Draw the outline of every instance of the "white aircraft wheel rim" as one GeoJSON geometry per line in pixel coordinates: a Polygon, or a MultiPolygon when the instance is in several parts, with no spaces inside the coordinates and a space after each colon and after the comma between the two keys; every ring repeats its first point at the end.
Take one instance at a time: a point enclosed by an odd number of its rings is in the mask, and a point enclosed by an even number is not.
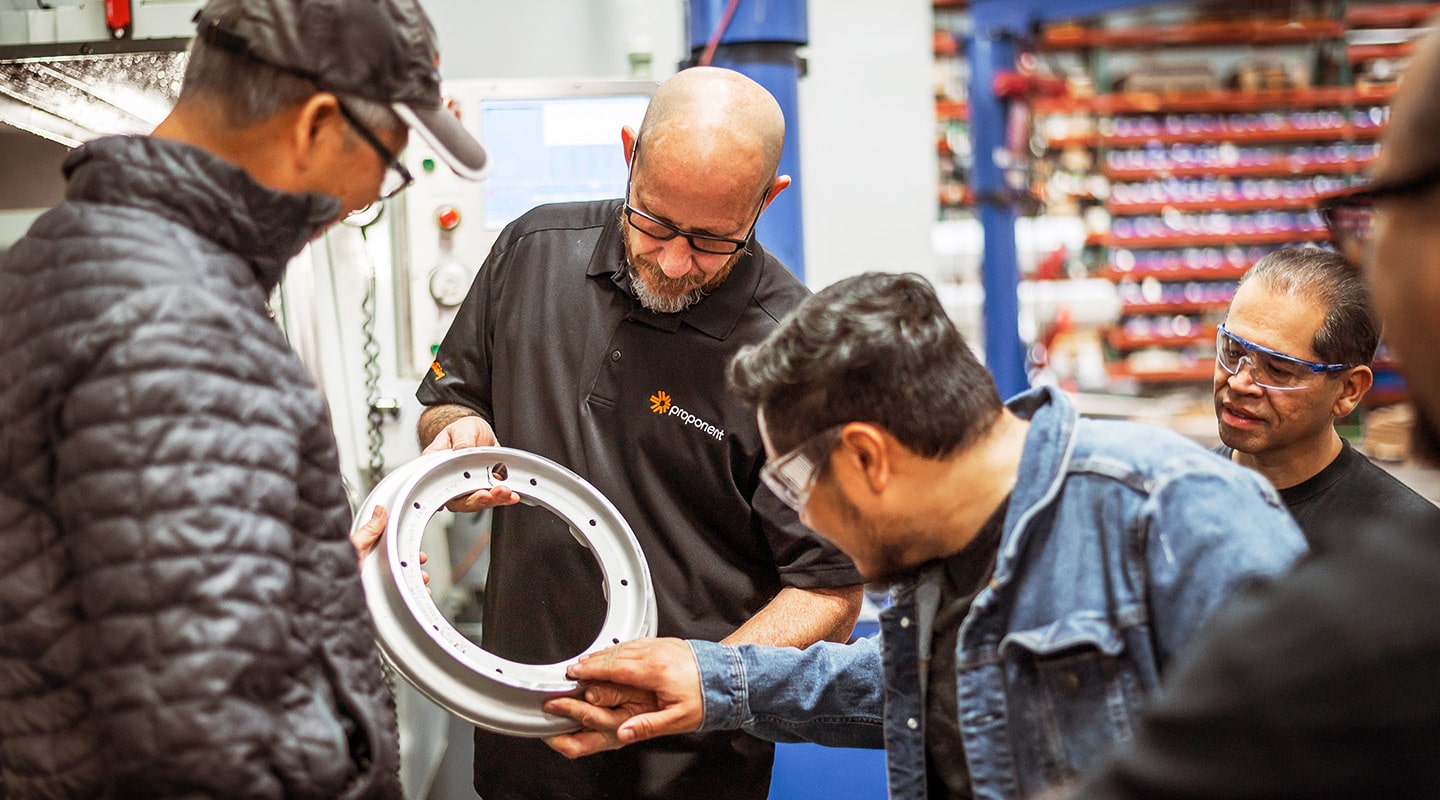
{"type": "Polygon", "coordinates": [[[629,639],[655,635],[657,627],[654,587],[639,541],[614,506],[584,479],[556,463],[534,454],[502,447],[481,447],[429,454],[396,469],[372,490],[355,521],[357,529],[376,504],[389,509],[386,533],[362,562],[362,580],[381,652],[398,673],[437,704],[477,726],[502,734],[542,738],[579,729],[572,719],[545,714],[540,706],[550,697],[577,693],[578,685],[564,676],[569,661],[542,665],[515,663],[478,647],[449,623],[426,590],[419,562],[421,538],[430,519],[452,498],[503,482],[520,496],[522,503],[543,507],[567,522],[576,539],[596,556],[602,573],[607,616],[595,640],[583,652],[592,652],[629,639]]]}

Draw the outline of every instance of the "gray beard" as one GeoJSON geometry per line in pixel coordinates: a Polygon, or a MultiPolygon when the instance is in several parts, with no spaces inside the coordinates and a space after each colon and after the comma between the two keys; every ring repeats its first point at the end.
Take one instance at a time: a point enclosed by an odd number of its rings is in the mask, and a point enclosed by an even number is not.
{"type": "Polygon", "coordinates": [[[629,273],[634,294],[643,307],[655,313],[677,313],[685,310],[692,306],[705,296],[706,292],[698,287],[677,296],[666,296],[654,293],[632,265],[627,262],[627,269],[629,273]]]}

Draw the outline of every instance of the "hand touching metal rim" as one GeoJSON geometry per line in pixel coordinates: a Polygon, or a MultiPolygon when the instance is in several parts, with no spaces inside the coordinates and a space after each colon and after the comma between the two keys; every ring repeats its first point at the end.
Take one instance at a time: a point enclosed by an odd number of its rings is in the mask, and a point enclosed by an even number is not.
{"type": "Polygon", "coordinates": [[[513,662],[483,650],[450,625],[426,591],[419,561],[420,542],[428,522],[450,499],[503,482],[521,496],[521,503],[543,507],[566,521],[577,540],[593,552],[601,568],[608,616],[586,653],[634,638],[654,636],[657,628],[654,590],[646,561],[632,530],[611,503],[588,482],[556,463],[534,454],[502,447],[481,447],[428,454],[399,468],[376,486],[361,509],[383,506],[389,510],[389,522],[380,543],[362,560],[362,580],[382,653],[399,674],[436,703],[473,724],[499,733],[527,737],[551,736],[579,729],[573,720],[544,713],[541,706],[550,697],[576,693],[578,684],[564,676],[569,661],[540,666],[513,662]]]}

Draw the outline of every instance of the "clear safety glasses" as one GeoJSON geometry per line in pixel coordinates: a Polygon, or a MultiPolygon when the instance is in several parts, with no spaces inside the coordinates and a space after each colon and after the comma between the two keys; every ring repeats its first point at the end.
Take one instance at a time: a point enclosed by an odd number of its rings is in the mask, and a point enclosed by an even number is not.
{"type": "Polygon", "coordinates": [[[762,467],[760,475],[766,486],[788,506],[798,512],[803,509],[815,484],[821,469],[828,461],[829,456],[839,438],[844,425],[836,425],[815,434],[787,453],[768,462],[762,467]]]}
{"type": "Polygon", "coordinates": [[[1347,369],[1354,365],[1315,362],[1293,357],[1255,343],[1233,334],[1223,324],[1218,327],[1217,342],[1217,363],[1231,375],[1237,375],[1244,364],[1249,364],[1252,382],[1267,389],[1286,391],[1304,389],[1315,384],[1322,375],[1347,369]]]}

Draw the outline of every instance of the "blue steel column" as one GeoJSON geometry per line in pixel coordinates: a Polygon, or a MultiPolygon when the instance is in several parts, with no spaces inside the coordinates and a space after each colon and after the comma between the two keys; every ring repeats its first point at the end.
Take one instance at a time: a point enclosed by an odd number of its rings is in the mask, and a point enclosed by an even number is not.
{"type": "Polygon", "coordinates": [[[1015,233],[1016,216],[1001,169],[994,156],[1004,148],[1006,105],[993,91],[995,72],[1014,69],[1016,52],[1013,34],[1003,21],[987,17],[978,3],[974,9],[972,34],[966,48],[970,58],[969,111],[974,157],[971,188],[977,199],[984,238],[981,281],[984,289],[983,326],[986,361],[1002,398],[1007,398],[1029,387],[1025,369],[1025,348],[1018,330],[1018,296],[1019,272],[1015,233]]]}
{"type": "MultiPolygon", "coordinates": [[[[786,120],[786,133],[779,173],[791,176],[792,184],[778,196],[761,218],[757,226],[757,239],[784,262],[798,278],[805,280],[802,209],[803,182],[800,174],[799,145],[798,81],[800,70],[797,49],[808,42],[808,18],[805,0],[741,0],[715,53],[711,65],[735,70],[751,78],[768,90],[778,101],[786,120]]],[[[727,0],[691,0],[688,10],[691,62],[697,61],[724,13],[727,0]]]]}
{"type": "Polygon", "coordinates": [[[975,164],[972,173],[972,189],[978,198],[984,239],[982,282],[984,290],[984,330],[986,359],[1002,398],[1027,389],[1024,346],[1018,331],[1018,298],[1019,272],[1014,230],[1016,216],[1012,204],[1002,199],[1006,191],[1003,174],[994,157],[1004,145],[1007,106],[993,92],[995,72],[1014,70],[1016,54],[1015,37],[1028,35],[1036,24],[1046,21],[1077,18],[1158,2],[1152,0],[975,0],[971,1],[972,33],[966,45],[970,61],[969,112],[975,164]]]}

